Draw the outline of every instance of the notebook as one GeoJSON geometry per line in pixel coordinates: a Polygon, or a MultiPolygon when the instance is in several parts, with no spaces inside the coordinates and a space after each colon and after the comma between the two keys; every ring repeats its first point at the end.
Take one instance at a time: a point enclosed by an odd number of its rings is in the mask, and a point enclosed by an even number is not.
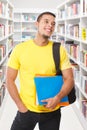
{"type": "MultiPolygon", "coordinates": [[[[38,76],[34,78],[34,80],[36,88],[37,98],[39,105],[43,105],[47,103],[46,102],[42,102],[40,101],[46,99],[51,98],[58,94],[63,84],[63,79],[61,75],[57,76],[59,75],[55,76],[38,76]]],[[[61,103],[66,102],[68,101],[68,97],[66,95],[63,99],[62,97],[61,103]]]]}

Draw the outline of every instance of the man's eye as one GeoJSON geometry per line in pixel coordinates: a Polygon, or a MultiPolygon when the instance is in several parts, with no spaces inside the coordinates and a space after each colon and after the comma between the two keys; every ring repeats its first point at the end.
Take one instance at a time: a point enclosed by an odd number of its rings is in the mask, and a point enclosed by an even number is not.
{"type": "Polygon", "coordinates": [[[55,23],[51,24],[54,26],[55,26],[55,23]]]}
{"type": "Polygon", "coordinates": [[[48,21],[45,21],[45,23],[48,23],[48,21]]]}

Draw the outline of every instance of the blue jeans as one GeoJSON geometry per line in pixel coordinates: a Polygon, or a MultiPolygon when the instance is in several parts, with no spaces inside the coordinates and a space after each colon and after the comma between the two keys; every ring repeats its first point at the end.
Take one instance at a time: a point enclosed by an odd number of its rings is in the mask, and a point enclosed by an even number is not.
{"type": "Polygon", "coordinates": [[[34,130],[35,127],[38,122],[39,126],[39,130],[59,130],[61,116],[61,112],[60,109],[57,110],[53,112],[43,113],[37,113],[29,111],[25,112],[27,113],[22,113],[18,111],[16,116],[11,127],[11,130],[34,130]]]}

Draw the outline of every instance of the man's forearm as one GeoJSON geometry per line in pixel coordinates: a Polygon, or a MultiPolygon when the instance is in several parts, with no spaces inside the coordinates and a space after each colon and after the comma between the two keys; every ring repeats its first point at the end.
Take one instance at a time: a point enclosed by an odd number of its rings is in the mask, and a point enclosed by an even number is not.
{"type": "Polygon", "coordinates": [[[67,96],[73,87],[74,85],[74,81],[72,77],[71,79],[69,79],[65,81],[64,82],[64,83],[61,90],[57,95],[60,100],[64,97],[67,96]]]}
{"type": "Polygon", "coordinates": [[[21,99],[16,85],[12,80],[8,85],[7,83],[7,88],[10,95],[16,104],[18,108],[18,110],[22,112],[26,111],[27,108],[26,108],[21,99]]]}

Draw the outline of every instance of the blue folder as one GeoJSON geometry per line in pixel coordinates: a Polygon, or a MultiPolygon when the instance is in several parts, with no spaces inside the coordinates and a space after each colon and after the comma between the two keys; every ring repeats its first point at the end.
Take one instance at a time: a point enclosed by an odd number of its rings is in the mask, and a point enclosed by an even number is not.
{"type": "MultiPolygon", "coordinates": [[[[37,97],[39,105],[43,105],[47,103],[46,102],[42,102],[40,101],[46,99],[51,98],[58,94],[61,89],[61,88],[63,84],[63,79],[61,75],[58,76],[39,76],[38,78],[38,76],[34,78],[34,80],[36,88],[37,97]]],[[[63,98],[62,98],[61,102],[67,102],[68,101],[68,97],[66,96],[63,98]]]]}

